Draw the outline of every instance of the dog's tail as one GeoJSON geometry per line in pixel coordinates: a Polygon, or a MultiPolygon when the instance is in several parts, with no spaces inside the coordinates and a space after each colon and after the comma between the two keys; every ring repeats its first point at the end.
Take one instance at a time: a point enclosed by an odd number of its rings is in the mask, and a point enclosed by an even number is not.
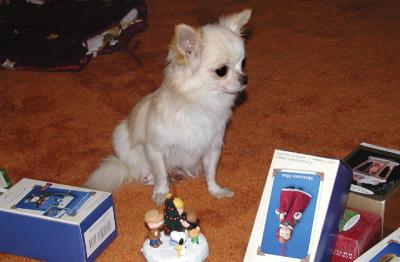
{"type": "Polygon", "coordinates": [[[130,170],[128,166],[115,156],[113,155],[106,158],[95,171],[91,174],[89,178],[84,185],[84,187],[90,188],[103,191],[112,192],[129,179],[130,174],[130,170]]]}

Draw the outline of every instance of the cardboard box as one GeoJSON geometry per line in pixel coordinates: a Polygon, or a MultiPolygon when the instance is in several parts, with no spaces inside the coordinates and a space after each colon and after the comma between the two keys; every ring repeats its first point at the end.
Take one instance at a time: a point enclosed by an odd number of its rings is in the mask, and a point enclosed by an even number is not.
{"type": "Polygon", "coordinates": [[[333,255],[332,262],[348,262],[353,261],[370,248],[381,240],[381,218],[379,215],[362,211],[355,210],[348,208],[344,213],[339,224],[339,233],[337,237],[333,255]]]}
{"type": "Polygon", "coordinates": [[[356,258],[355,262],[364,262],[368,261],[375,262],[387,262],[391,261],[395,262],[400,260],[400,228],[399,228],[374,246],[357,259],[356,258]]]}
{"type": "Polygon", "coordinates": [[[353,178],[348,201],[348,206],[369,212],[378,214],[382,217],[383,237],[397,229],[400,218],[395,218],[396,214],[392,212],[397,212],[398,202],[400,199],[400,151],[398,151],[365,143],[362,143],[348,156],[343,160],[353,169],[353,178]]]}
{"type": "Polygon", "coordinates": [[[284,151],[276,150],[274,154],[253,227],[244,260],[249,262],[266,261],[284,261],[288,262],[305,260],[312,261],[330,261],[332,254],[340,219],[343,213],[352,177],[352,172],[345,164],[338,160],[319,157],[284,151]]]}
{"type": "Polygon", "coordinates": [[[107,247],[116,236],[116,231],[113,201],[110,193],[63,185],[28,179],[23,179],[0,196],[0,223],[1,227],[0,242],[0,252],[11,253],[17,255],[29,257],[47,261],[67,262],[92,261],[107,247]]]}

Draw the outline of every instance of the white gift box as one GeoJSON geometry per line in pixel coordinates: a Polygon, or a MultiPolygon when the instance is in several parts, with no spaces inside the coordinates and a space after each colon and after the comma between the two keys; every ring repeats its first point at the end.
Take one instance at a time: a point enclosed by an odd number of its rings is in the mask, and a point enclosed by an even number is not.
{"type": "Polygon", "coordinates": [[[249,262],[266,261],[329,261],[332,255],[339,223],[344,210],[352,178],[352,172],[345,164],[338,160],[307,155],[284,151],[276,150],[274,154],[251,234],[244,260],[249,262]]]}

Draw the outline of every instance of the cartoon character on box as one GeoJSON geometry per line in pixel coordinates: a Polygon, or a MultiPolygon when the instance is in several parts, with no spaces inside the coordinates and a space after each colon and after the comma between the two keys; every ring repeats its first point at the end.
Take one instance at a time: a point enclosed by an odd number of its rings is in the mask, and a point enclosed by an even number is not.
{"type": "MultiPolygon", "coordinates": [[[[284,245],[288,241],[289,241],[293,233],[294,228],[299,222],[302,216],[304,211],[307,207],[311,199],[311,195],[300,188],[290,187],[286,187],[281,190],[280,197],[280,206],[275,211],[279,218],[279,227],[277,231],[277,239],[280,243],[284,245]]],[[[282,252],[284,256],[284,248],[282,252]]]]}
{"type": "Polygon", "coordinates": [[[49,201],[51,201],[52,202],[48,205],[55,206],[62,208],[66,207],[69,203],[73,201],[74,197],[73,196],[68,194],[69,193],[53,193],[43,192],[43,193],[36,195],[34,194],[30,195],[26,198],[25,203],[30,203],[39,209],[49,201]]]}
{"type": "Polygon", "coordinates": [[[161,229],[163,225],[163,214],[159,213],[156,209],[150,209],[145,215],[145,222],[149,230],[149,234],[148,237],[150,241],[150,246],[157,248],[162,245],[162,241],[160,240],[161,236],[161,229]]]}
{"type": "Polygon", "coordinates": [[[54,187],[50,182],[43,185],[34,185],[32,189],[15,205],[15,208],[31,210],[42,215],[56,218],[60,218],[65,214],[69,216],[75,216],[82,207],[95,192],[82,191],[78,190],[70,190],[72,189],[54,187]]]}
{"type": "Polygon", "coordinates": [[[398,262],[400,261],[400,257],[395,255],[396,254],[387,254],[385,255],[379,259],[379,262],[398,262]]]}

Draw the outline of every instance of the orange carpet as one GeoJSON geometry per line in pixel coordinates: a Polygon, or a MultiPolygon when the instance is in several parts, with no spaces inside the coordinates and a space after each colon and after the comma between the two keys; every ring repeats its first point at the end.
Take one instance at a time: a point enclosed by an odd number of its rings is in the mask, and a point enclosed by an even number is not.
{"type": "MultiPolygon", "coordinates": [[[[236,109],[225,136],[225,146],[217,174],[218,182],[236,192],[235,198],[218,200],[208,194],[203,178],[184,181],[175,185],[177,194],[185,201],[185,206],[196,210],[201,221],[201,227],[210,244],[209,261],[242,261],[273,152],[275,148],[328,157],[343,158],[362,141],[400,150],[400,0],[292,1],[237,1],[233,0],[179,1],[148,1],[148,29],[131,40],[130,45],[140,42],[136,55],[142,63],[136,63],[127,53],[119,52],[97,57],[82,72],[66,72],[46,73],[26,71],[0,71],[0,166],[5,167],[14,183],[24,177],[80,186],[105,156],[111,152],[111,135],[114,128],[141,98],[158,87],[161,82],[167,47],[174,31],[174,25],[182,22],[197,26],[216,21],[219,15],[250,8],[254,10],[249,25],[251,36],[247,43],[247,69],[249,84],[246,101],[236,109]]],[[[151,187],[135,184],[122,186],[114,195],[119,236],[96,261],[144,261],[140,250],[147,233],[143,221],[144,212],[153,207],[151,199],[151,187]]],[[[0,261],[30,261],[30,259],[0,253],[0,261]]],[[[400,211],[390,219],[400,221],[400,211]]]]}

